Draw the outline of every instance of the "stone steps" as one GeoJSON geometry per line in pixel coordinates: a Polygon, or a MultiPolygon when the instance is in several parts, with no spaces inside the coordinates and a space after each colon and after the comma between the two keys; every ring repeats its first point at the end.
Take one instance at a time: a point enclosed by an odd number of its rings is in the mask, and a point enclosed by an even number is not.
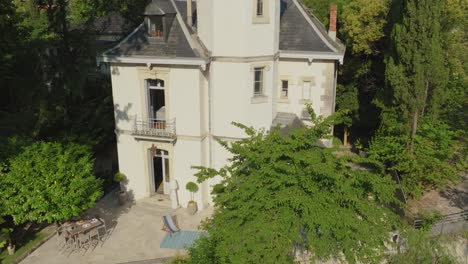
{"type": "Polygon", "coordinates": [[[153,215],[158,215],[162,216],[166,214],[170,214],[174,212],[174,209],[171,208],[171,203],[168,197],[166,196],[162,196],[158,195],[150,198],[147,198],[137,201],[135,205],[134,206],[135,208],[142,211],[142,213],[149,213],[153,215]]]}

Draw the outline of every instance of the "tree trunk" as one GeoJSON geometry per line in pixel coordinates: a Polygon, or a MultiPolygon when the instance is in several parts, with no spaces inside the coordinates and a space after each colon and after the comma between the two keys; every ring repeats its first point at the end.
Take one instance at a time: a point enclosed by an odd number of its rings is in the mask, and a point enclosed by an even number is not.
{"type": "Polygon", "coordinates": [[[429,81],[426,80],[425,91],[423,103],[423,107],[421,113],[422,117],[424,115],[426,107],[427,107],[427,101],[429,89],[429,81]]]}
{"type": "Polygon", "coordinates": [[[347,127],[345,125],[344,129],[344,133],[343,144],[346,148],[347,147],[349,146],[348,142],[349,132],[347,127]]]}
{"type": "Polygon", "coordinates": [[[412,126],[411,136],[410,151],[413,152],[414,144],[414,140],[417,130],[418,124],[419,112],[417,109],[413,115],[412,126]]]}

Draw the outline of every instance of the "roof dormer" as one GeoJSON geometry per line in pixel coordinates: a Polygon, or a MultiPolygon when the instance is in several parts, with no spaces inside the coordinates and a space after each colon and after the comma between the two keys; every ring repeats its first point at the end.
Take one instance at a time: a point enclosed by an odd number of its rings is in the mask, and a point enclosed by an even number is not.
{"type": "Polygon", "coordinates": [[[146,8],[144,13],[147,32],[150,38],[157,40],[166,41],[169,35],[172,23],[176,15],[176,11],[169,0],[152,0],[150,4],[146,8]]]}

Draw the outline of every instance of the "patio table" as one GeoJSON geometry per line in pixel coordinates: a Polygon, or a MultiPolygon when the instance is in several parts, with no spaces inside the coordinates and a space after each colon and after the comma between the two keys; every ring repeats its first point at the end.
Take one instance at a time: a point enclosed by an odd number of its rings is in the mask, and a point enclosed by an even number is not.
{"type": "Polygon", "coordinates": [[[105,224],[102,221],[97,218],[92,218],[88,220],[81,220],[67,224],[65,228],[68,233],[72,236],[75,236],[81,233],[86,233],[91,230],[101,226],[105,224]]]}

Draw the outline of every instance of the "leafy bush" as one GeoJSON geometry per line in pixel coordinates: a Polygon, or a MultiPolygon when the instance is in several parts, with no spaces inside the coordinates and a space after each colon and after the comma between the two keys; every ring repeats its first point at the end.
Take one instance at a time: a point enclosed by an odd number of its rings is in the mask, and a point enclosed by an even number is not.
{"type": "Polygon", "coordinates": [[[394,196],[396,186],[390,177],[374,170],[370,164],[366,164],[364,159],[354,161],[349,158],[338,158],[332,154],[333,150],[321,148],[317,145],[317,141],[328,135],[331,125],[338,116],[333,115],[325,119],[311,115],[313,126],[290,131],[290,135],[282,135],[277,128],[268,134],[236,123],[249,137],[232,143],[219,141],[233,156],[229,165],[219,170],[209,168],[199,167],[199,182],[212,177],[221,177],[222,181],[214,187],[213,191],[215,204],[217,209],[211,220],[204,227],[210,236],[200,241],[190,252],[191,258],[186,263],[292,263],[294,259],[292,252],[300,248],[314,253],[316,258],[327,259],[332,256],[344,256],[349,263],[360,261],[376,263],[383,257],[379,249],[384,249],[384,242],[389,239],[388,234],[399,222],[399,218],[386,206],[392,203],[398,203],[394,196]]]}
{"type": "Polygon", "coordinates": [[[15,224],[19,224],[31,221],[41,223],[45,222],[52,223],[78,216],[85,210],[93,207],[102,194],[101,181],[93,175],[93,168],[94,164],[89,146],[72,143],[42,142],[37,142],[24,148],[22,152],[9,160],[10,165],[7,171],[0,172],[0,197],[10,197],[2,202],[4,214],[12,216],[15,224]]]}
{"type": "Polygon", "coordinates": [[[408,138],[405,136],[394,133],[379,134],[372,142],[369,150],[369,157],[374,160],[382,163],[390,170],[398,172],[402,179],[403,189],[409,194],[416,197],[420,196],[424,190],[436,187],[442,187],[449,183],[458,179],[454,158],[456,153],[456,145],[455,134],[445,123],[427,122],[423,122],[414,138],[414,145],[412,150],[407,146],[408,138]]]}
{"type": "Polygon", "coordinates": [[[193,202],[194,198],[194,193],[198,191],[198,185],[196,183],[192,182],[188,182],[186,185],[186,189],[191,192],[191,199],[193,202]]]}
{"type": "Polygon", "coordinates": [[[117,172],[114,176],[114,181],[118,183],[119,183],[123,182],[126,178],[126,175],[120,172],[117,172]]]}
{"type": "Polygon", "coordinates": [[[198,191],[198,185],[196,183],[192,182],[188,182],[186,185],[186,189],[191,192],[193,193],[198,191]]]}

